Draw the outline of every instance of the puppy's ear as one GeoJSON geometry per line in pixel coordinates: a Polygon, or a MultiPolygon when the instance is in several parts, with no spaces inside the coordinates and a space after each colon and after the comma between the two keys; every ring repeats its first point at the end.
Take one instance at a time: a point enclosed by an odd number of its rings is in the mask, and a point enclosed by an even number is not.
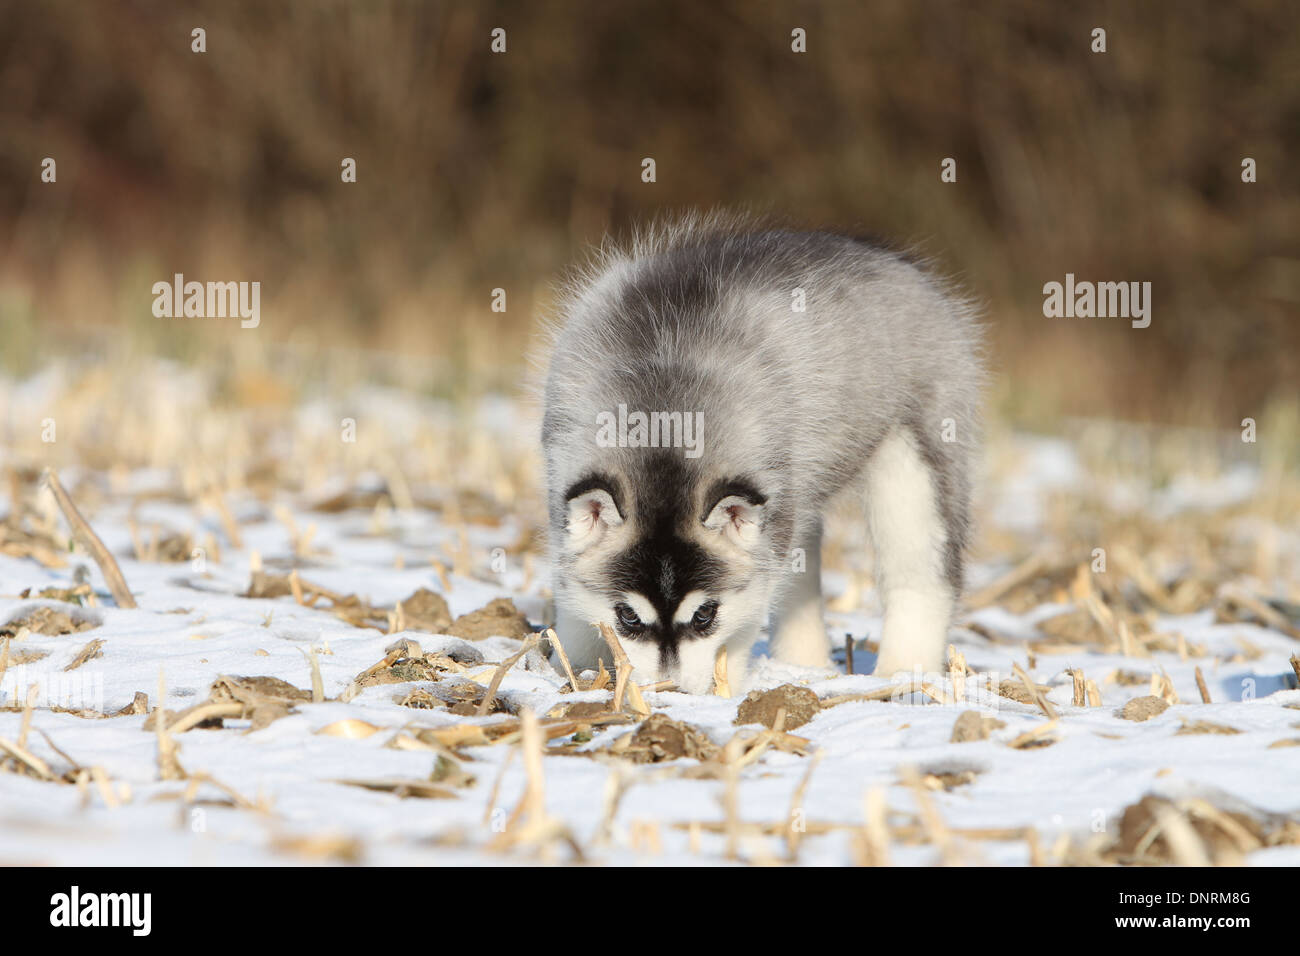
{"type": "Polygon", "coordinates": [[[750,549],[758,543],[761,527],[763,506],[739,495],[727,495],[719,500],[704,521],[705,527],[718,532],[728,541],[746,550],[750,549]]]}
{"type": "Polygon", "coordinates": [[[602,538],[607,529],[621,525],[624,520],[612,496],[604,489],[594,488],[580,493],[569,499],[567,528],[569,547],[575,551],[581,551],[594,544],[602,538]]]}

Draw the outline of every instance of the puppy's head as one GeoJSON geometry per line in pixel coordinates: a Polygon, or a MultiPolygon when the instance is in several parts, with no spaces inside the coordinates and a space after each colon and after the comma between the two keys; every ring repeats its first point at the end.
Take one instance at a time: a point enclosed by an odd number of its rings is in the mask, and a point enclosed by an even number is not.
{"type": "Polygon", "coordinates": [[[566,521],[560,544],[562,572],[556,595],[579,620],[608,623],[615,631],[636,670],[636,681],[673,680],[684,691],[699,693],[709,690],[718,648],[731,642],[745,648],[767,613],[768,575],[764,558],[771,550],[765,534],[767,495],[745,477],[706,479],[672,460],[660,458],[656,467],[630,473],[611,470],[585,476],[564,491],[566,521]]]}

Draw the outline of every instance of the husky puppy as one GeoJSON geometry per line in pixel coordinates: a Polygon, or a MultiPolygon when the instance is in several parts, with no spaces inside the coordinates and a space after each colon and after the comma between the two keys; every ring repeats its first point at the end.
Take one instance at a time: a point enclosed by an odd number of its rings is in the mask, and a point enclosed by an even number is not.
{"type": "Polygon", "coordinates": [[[980,334],[974,310],[908,257],[863,239],[823,232],[800,232],[717,216],[688,218],[644,232],[626,248],[606,247],[566,290],[552,335],[542,417],[557,633],[577,668],[612,658],[593,621],[613,626],[641,681],[672,679],[687,693],[709,691],[719,650],[726,646],[731,687],[743,686],[751,648],[770,621],[770,651],[777,660],[813,667],[827,667],[830,647],[822,615],[820,556],[823,514],[837,494],[860,500],[869,524],[885,618],[875,673],[941,669],[951,611],[961,590],[981,381],[980,334]]]}

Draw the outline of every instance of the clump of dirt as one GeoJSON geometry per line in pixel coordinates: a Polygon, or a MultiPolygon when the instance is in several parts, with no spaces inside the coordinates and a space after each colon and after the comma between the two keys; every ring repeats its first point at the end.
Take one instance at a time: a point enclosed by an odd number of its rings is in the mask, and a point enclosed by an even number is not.
{"type": "Polygon", "coordinates": [[[1195,833],[1213,863],[1230,863],[1241,854],[1273,842],[1261,821],[1247,814],[1216,809],[1213,813],[1190,812],[1171,801],[1152,795],[1148,795],[1124,809],[1119,826],[1119,835],[1106,856],[1120,863],[1169,863],[1180,862],[1165,835],[1161,820],[1169,815],[1181,818],[1195,833]]]}
{"type": "Polygon", "coordinates": [[[400,706],[417,709],[436,709],[442,706],[442,702],[426,689],[418,688],[405,695],[393,697],[394,701],[400,706]]]}
{"type": "Polygon", "coordinates": [[[132,701],[117,711],[107,716],[113,717],[128,716],[145,714],[149,712],[148,695],[143,692],[138,691],[134,693],[132,701]]]}
{"type": "Polygon", "coordinates": [[[395,661],[382,675],[382,679],[378,676],[372,681],[377,683],[394,682],[392,683],[438,680],[440,675],[438,669],[423,658],[415,658],[395,661]]]}
{"type": "Polygon", "coordinates": [[[33,633],[49,636],[57,636],[84,631],[98,626],[95,622],[82,618],[75,617],[67,611],[47,606],[42,606],[33,609],[26,615],[14,618],[0,626],[0,638],[13,637],[25,628],[33,633]]]}
{"type": "Polygon", "coordinates": [[[631,734],[627,746],[621,750],[623,755],[639,763],[654,763],[686,757],[703,761],[716,759],[721,750],[703,732],[688,724],[673,720],[663,714],[654,714],[648,718],[631,734]]]}
{"type": "Polygon", "coordinates": [[[922,785],[931,790],[939,790],[950,791],[956,788],[974,783],[980,771],[970,768],[955,768],[953,769],[937,769],[923,773],[921,780],[922,785]]]}
{"type": "Polygon", "coordinates": [[[522,640],[534,631],[510,598],[496,598],[484,607],[459,617],[448,627],[445,633],[471,641],[476,641],[496,636],[500,636],[522,640]]]}
{"type": "Polygon", "coordinates": [[[475,784],[476,778],[463,770],[459,762],[443,754],[439,754],[436,759],[434,768],[429,777],[430,782],[443,784],[454,787],[469,787],[475,784]]]}
{"type": "Polygon", "coordinates": [[[232,699],[241,702],[256,698],[268,699],[287,702],[310,701],[312,697],[311,691],[299,688],[284,680],[269,676],[252,676],[222,675],[211,684],[210,695],[212,700],[232,699]]]}
{"type": "Polygon", "coordinates": [[[739,724],[759,723],[770,729],[774,728],[778,712],[785,709],[784,730],[790,730],[806,724],[819,712],[821,705],[818,696],[809,688],[791,684],[786,684],[766,691],[754,691],[749,693],[740,704],[734,723],[739,724]]]}
{"type": "MultiPolygon", "coordinates": [[[[295,704],[312,701],[312,693],[278,678],[267,676],[251,676],[221,675],[212,683],[208,702],[235,701],[243,706],[242,718],[251,720],[251,730],[257,730],[291,713],[295,704]]],[[[198,726],[222,726],[218,717],[214,725],[206,721],[198,726]]]]}
{"type": "Polygon", "coordinates": [[[604,701],[577,701],[562,705],[551,712],[548,716],[578,719],[599,716],[611,713],[612,700],[604,701]]]}
{"type": "Polygon", "coordinates": [[[157,538],[149,541],[141,555],[141,560],[163,563],[178,563],[191,560],[196,545],[192,536],[186,533],[167,531],[157,538]]]}
{"type": "Polygon", "coordinates": [[[978,711],[968,710],[960,714],[954,723],[950,739],[952,743],[978,741],[987,739],[992,731],[1006,726],[1005,722],[996,718],[983,716],[978,711]]]}
{"type": "Polygon", "coordinates": [[[1114,679],[1117,684],[1121,686],[1137,686],[1150,684],[1151,675],[1129,670],[1117,670],[1114,675],[1114,679]]]}
{"type": "MultiPolygon", "coordinates": [[[[1023,681],[1012,678],[1002,679],[997,689],[997,695],[1025,704],[1037,705],[1023,681]]],[[[1052,686],[1035,684],[1041,694],[1046,694],[1052,690],[1052,686]]]]}
{"type": "Polygon", "coordinates": [[[1039,631],[1062,642],[1077,644],[1105,644],[1105,636],[1092,616],[1084,609],[1065,612],[1039,621],[1036,626],[1039,631]]]}
{"type": "Polygon", "coordinates": [[[342,594],[334,592],[298,577],[296,581],[297,589],[295,593],[293,574],[278,574],[262,571],[253,571],[249,587],[242,597],[274,599],[288,596],[299,597],[304,605],[314,607],[322,599],[330,602],[329,611],[354,627],[386,630],[390,625],[389,610],[371,605],[354,594],[342,594]]]}
{"type": "Polygon", "coordinates": [[[1144,721],[1159,715],[1168,709],[1169,705],[1163,698],[1148,695],[1134,698],[1126,703],[1116,715],[1122,718],[1133,721],[1144,721]]]}
{"type": "Polygon", "coordinates": [[[277,598],[291,595],[292,591],[288,575],[281,575],[255,570],[251,575],[249,587],[242,596],[250,598],[277,598]]]}
{"type": "MultiPolygon", "coordinates": [[[[441,698],[448,704],[449,713],[461,716],[476,716],[487,689],[472,681],[463,681],[440,689],[441,698]]],[[[497,693],[488,708],[488,714],[503,713],[514,715],[518,713],[518,707],[497,693]]]]}
{"type": "Polygon", "coordinates": [[[404,622],[407,629],[438,634],[450,633],[448,629],[452,626],[453,620],[446,600],[440,595],[426,588],[421,588],[400,602],[404,622]]]}

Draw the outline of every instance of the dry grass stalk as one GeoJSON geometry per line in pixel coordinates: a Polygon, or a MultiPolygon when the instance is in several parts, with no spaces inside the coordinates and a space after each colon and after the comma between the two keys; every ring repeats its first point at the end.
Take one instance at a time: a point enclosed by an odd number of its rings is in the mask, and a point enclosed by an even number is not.
{"type": "Polygon", "coordinates": [[[1300,628],[1295,627],[1285,616],[1265,602],[1260,600],[1240,586],[1230,584],[1224,586],[1220,592],[1220,603],[1227,602],[1248,611],[1274,630],[1279,631],[1296,640],[1300,640],[1300,628]]]}
{"type": "Polygon", "coordinates": [[[531,650],[538,645],[540,638],[537,633],[532,633],[524,641],[519,651],[509,657],[499,665],[475,711],[476,716],[484,716],[488,714],[501,684],[508,671],[524,657],[531,650]]]}
{"type": "Polygon", "coordinates": [[[146,548],[143,541],[140,536],[138,525],[134,513],[130,513],[127,519],[129,535],[132,543],[133,552],[137,561],[144,562],[148,560],[146,548]]]}
{"type": "MultiPolygon", "coordinates": [[[[1028,827],[986,827],[982,828],[948,828],[948,833],[963,840],[1001,842],[1025,840],[1028,827]]],[[[927,829],[918,822],[887,827],[887,837],[901,842],[920,845],[931,842],[927,829]]],[[[824,835],[836,833],[851,833],[861,837],[864,825],[837,822],[807,821],[805,835],[824,835]]],[[[742,833],[781,839],[788,830],[788,820],[742,823],[742,833]]],[[[725,834],[726,821],[687,821],[672,823],[672,828],[689,832],[693,830],[715,834],[725,834]]],[[[861,861],[861,854],[855,852],[855,858],[861,861]]],[[[882,813],[885,806],[882,799],[882,813]]]]}
{"type": "Polygon", "coordinates": [[[157,761],[161,780],[174,780],[185,779],[186,775],[179,763],[177,756],[177,745],[168,732],[163,704],[166,698],[165,673],[160,669],[158,683],[158,690],[153,717],[157,740],[157,761]]]}
{"type": "Polygon", "coordinates": [[[1082,707],[1087,705],[1085,679],[1083,671],[1077,668],[1073,668],[1068,671],[1072,677],[1073,687],[1073,705],[1077,707],[1082,707]]]}
{"type": "Polygon", "coordinates": [[[872,787],[864,794],[864,824],[860,832],[858,861],[859,865],[881,867],[889,865],[889,852],[890,834],[887,822],[887,806],[884,788],[872,787]]]}
{"type": "Polygon", "coordinates": [[[298,573],[297,569],[293,569],[288,576],[288,581],[292,595],[296,603],[300,605],[307,605],[304,595],[301,579],[298,573]]]}
{"type": "Polygon", "coordinates": [[[958,701],[965,700],[965,686],[967,666],[964,656],[952,643],[948,645],[948,667],[953,689],[954,698],[958,701]]]}
{"type": "Polygon", "coordinates": [[[965,603],[968,608],[976,609],[992,604],[1009,592],[1038,577],[1051,567],[1051,563],[1043,555],[1033,555],[1018,566],[983,588],[966,597],[965,603]]]}
{"type": "Polygon", "coordinates": [[[113,790],[109,778],[103,767],[95,766],[90,769],[90,778],[95,784],[106,806],[110,809],[115,809],[121,804],[113,790]]]}
{"type": "Polygon", "coordinates": [[[524,794],[508,821],[504,831],[493,846],[496,850],[518,845],[534,845],[546,856],[557,839],[566,842],[579,861],[583,859],[582,850],[561,822],[548,816],[545,809],[543,759],[545,739],[537,716],[531,709],[525,708],[521,714],[522,732],[520,746],[527,776],[524,794]]]}
{"type": "Polygon", "coordinates": [[[570,687],[575,693],[578,689],[578,681],[564,648],[554,628],[547,627],[543,633],[544,638],[559,658],[570,687]]]}
{"type": "Polygon", "coordinates": [[[24,747],[0,736],[0,749],[26,767],[39,778],[46,781],[52,781],[56,779],[48,764],[39,757],[31,753],[24,747]]]}
{"type": "Polygon", "coordinates": [[[896,695],[906,696],[915,693],[925,692],[923,683],[913,681],[906,684],[890,685],[866,693],[841,695],[824,699],[820,702],[822,709],[848,703],[863,701],[883,701],[892,699],[896,695]]]}
{"type": "Polygon", "coordinates": [[[319,656],[317,650],[314,646],[310,646],[304,653],[309,662],[311,671],[312,703],[322,703],[325,699],[322,673],[321,675],[319,656]]]}
{"type": "Polygon", "coordinates": [[[1167,803],[1159,802],[1154,807],[1156,821],[1139,845],[1140,851],[1145,852],[1157,836],[1163,836],[1168,847],[1174,863],[1181,866],[1207,867],[1212,864],[1204,844],[1187,818],[1167,803]]]}
{"type": "Polygon", "coordinates": [[[713,673],[714,683],[714,692],[717,696],[729,699],[732,695],[729,684],[726,646],[722,645],[715,657],[713,673]]]}
{"type": "Polygon", "coordinates": [[[1121,545],[1112,548],[1112,558],[1132,581],[1142,595],[1160,611],[1168,613],[1180,613],[1180,609],[1163,586],[1159,583],[1138,554],[1129,548],[1121,545]]]}
{"type": "Polygon", "coordinates": [[[1158,674],[1153,673],[1151,680],[1151,696],[1159,697],[1171,705],[1179,703],[1179,698],[1168,675],[1162,671],[1158,674]]]}
{"type": "Polygon", "coordinates": [[[80,764],[55,744],[51,738],[42,729],[36,728],[51,749],[70,765],[74,774],[83,769],[80,764]]]}
{"type": "Polygon", "coordinates": [[[636,820],[631,822],[629,829],[629,845],[632,850],[657,855],[662,854],[662,845],[660,837],[660,827],[658,821],[650,820],[636,820]]]}
{"type": "Polygon", "coordinates": [[[802,836],[805,831],[806,815],[804,805],[808,788],[813,774],[823,757],[824,752],[819,749],[813,753],[804,773],[792,794],[789,812],[789,828],[786,835],[787,860],[796,863],[802,836]],[[800,825],[796,826],[796,814],[800,825]]]}
{"type": "Polygon", "coordinates": [[[606,778],[603,794],[601,823],[597,829],[594,841],[597,845],[607,845],[612,838],[614,822],[623,797],[635,779],[622,762],[610,761],[610,772],[606,778]]]}
{"type": "Polygon", "coordinates": [[[484,812],[483,821],[485,825],[489,824],[496,809],[501,785],[508,769],[512,763],[517,752],[516,748],[511,748],[504,759],[492,786],[490,790],[484,812]]]}
{"type": "Polygon", "coordinates": [[[102,656],[101,650],[105,643],[103,639],[95,639],[84,645],[71,662],[62,669],[66,672],[70,672],[80,667],[88,661],[102,656]]]}
{"type": "Polygon", "coordinates": [[[1234,843],[1239,853],[1248,853],[1260,848],[1264,845],[1258,838],[1236,820],[1202,798],[1194,797],[1179,803],[1179,809],[1183,810],[1190,817],[1198,817],[1214,822],[1234,843]]]}
{"type": "Polygon", "coordinates": [[[236,718],[243,716],[244,710],[244,704],[237,702],[210,702],[190,709],[177,716],[173,723],[166,728],[166,734],[171,735],[183,733],[210,719],[227,717],[236,718]]]}
{"type": "Polygon", "coordinates": [[[915,767],[906,767],[901,771],[902,781],[912,789],[921,822],[931,843],[938,847],[942,860],[946,866],[960,863],[952,836],[930,796],[919,773],[915,767]]]}
{"type": "Polygon", "coordinates": [[[603,622],[595,623],[612,654],[615,671],[615,685],[613,705],[614,712],[622,711],[630,675],[633,667],[616,634],[611,627],[603,622]]]}
{"type": "Polygon", "coordinates": [[[205,499],[216,511],[228,540],[235,549],[243,549],[243,540],[237,523],[234,519],[227,506],[224,497],[219,489],[214,486],[208,492],[205,499]]]}
{"type": "Polygon", "coordinates": [[[1024,749],[1042,745],[1055,741],[1047,739],[1056,731],[1058,719],[1051,719],[1025,732],[1008,742],[1008,746],[1014,749],[1024,749]]]}
{"type": "Polygon", "coordinates": [[[634,681],[629,681],[626,690],[629,707],[634,714],[641,718],[649,717],[653,712],[644,699],[641,686],[634,681]]]}
{"type": "Polygon", "coordinates": [[[1289,661],[1297,678],[1297,681],[1300,682],[1300,656],[1294,654],[1290,657],[1289,661]]]}
{"type": "Polygon", "coordinates": [[[1029,852],[1029,865],[1033,867],[1041,867],[1046,865],[1046,860],[1043,853],[1041,843],[1038,832],[1035,828],[1031,827],[1026,829],[1025,838],[1029,852]]]}
{"type": "Polygon", "coordinates": [[[1057,719],[1058,713],[1019,664],[1013,664],[1013,671],[1023,683],[1030,697],[1049,720],[1057,719]]]}
{"type": "MultiPolygon", "coordinates": [[[[1204,677],[1200,667],[1196,665],[1195,670],[1195,678],[1197,686],[1202,702],[1206,704],[1212,703],[1211,697],[1204,677]]],[[[1297,665],[1293,657],[1293,666],[1297,666],[1297,674],[1300,676],[1300,666],[1297,665]]]]}
{"type": "Polygon", "coordinates": [[[738,733],[725,746],[723,755],[725,784],[722,798],[726,839],[725,854],[727,859],[734,860],[739,858],[740,819],[739,814],[739,787],[740,759],[743,754],[743,745],[738,733]]]}
{"type": "Polygon", "coordinates": [[[1088,679],[1085,682],[1088,704],[1091,707],[1098,707],[1102,706],[1102,696],[1094,680],[1088,679]]]}
{"type": "Polygon", "coordinates": [[[665,679],[649,684],[637,685],[640,691],[645,692],[657,692],[668,691],[677,689],[677,683],[670,679],[665,679]]]}
{"type": "Polygon", "coordinates": [[[39,685],[32,685],[28,690],[25,700],[18,738],[18,746],[26,748],[27,740],[31,727],[36,699],[39,695],[39,685]]]}
{"type": "Polygon", "coordinates": [[[940,704],[949,706],[953,705],[957,702],[945,692],[927,683],[920,684],[921,693],[940,704]]]}
{"type": "Polygon", "coordinates": [[[137,608],[136,603],[114,558],[78,510],[59,480],[54,469],[46,468],[44,475],[45,480],[70,527],[74,537],[91,556],[100,569],[117,605],[123,608],[137,608]]]}
{"type": "Polygon", "coordinates": [[[187,803],[192,803],[201,785],[206,783],[230,797],[238,808],[263,813],[270,813],[270,805],[263,796],[256,802],[250,801],[229,786],[221,782],[204,772],[200,771],[190,776],[189,782],[183,794],[183,800],[187,803]]]}
{"type": "Polygon", "coordinates": [[[405,614],[402,601],[398,600],[395,605],[394,611],[388,613],[389,625],[389,634],[404,632],[407,628],[405,614]]]}

